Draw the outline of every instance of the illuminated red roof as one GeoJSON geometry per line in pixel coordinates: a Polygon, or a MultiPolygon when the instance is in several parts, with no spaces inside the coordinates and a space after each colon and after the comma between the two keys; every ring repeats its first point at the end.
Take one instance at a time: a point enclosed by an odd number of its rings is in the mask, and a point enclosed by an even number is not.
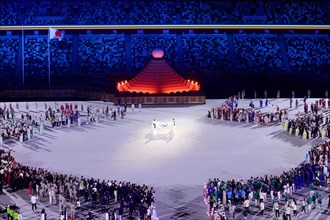
{"type": "Polygon", "coordinates": [[[152,59],[145,67],[145,68],[132,79],[128,82],[126,81],[118,83],[117,86],[118,91],[123,92],[131,92],[155,94],[166,94],[180,92],[198,91],[200,88],[199,84],[196,82],[184,79],[174,71],[164,59],[152,59]]]}

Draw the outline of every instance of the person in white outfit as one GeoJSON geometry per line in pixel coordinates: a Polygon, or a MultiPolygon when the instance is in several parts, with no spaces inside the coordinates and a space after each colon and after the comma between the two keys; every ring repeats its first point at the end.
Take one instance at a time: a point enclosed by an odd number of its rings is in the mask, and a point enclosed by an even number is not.
{"type": "Polygon", "coordinates": [[[40,220],[46,220],[46,216],[47,216],[45,209],[42,209],[41,213],[40,220]]]}
{"type": "Polygon", "coordinates": [[[51,193],[52,199],[52,204],[56,205],[56,193],[54,189],[53,188],[51,193]]]}
{"type": "Polygon", "coordinates": [[[49,198],[49,204],[52,205],[53,203],[52,189],[53,188],[49,188],[48,192],[49,198]]]}
{"type": "Polygon", "coordinates": [[[264,193],[260,191],[259,194],[260,202],[264,202],[265,198],[265,197],[264,193]]]}
{"type": "Polygon", "coordinates": [[[273,206],[273,208],[275,212],[275,217],[278,217],[276,218],[280,217],[279,209],[279,205],[277,201],[276,201],[273,206]]]}
{"type": "Polygon", "coordinates": [[[151,214],[151,220],[158,220],[158,217],[156,207],[154,203],[152,203],[151,206],[152,209],[151,214]]]}
{"type": "Polygon", "coordinates": [[[116,203],[117,201],[117,187],[115,187],[114,192],[114,197],[116,203]]]}
{"type": "Polygon", "coordinates": [[[139,109],[139,112],[141,112],[142,107],[142,103],[140,101],[138,105],[139,109]]]}
{"type": "Polygon", "coordinates": [[[19,212],[18,216],[18,220],[23,220],[23,217],[21,213],[19,212]]]}
{"type": "Polygon", "coordinates": [[[249,201],[249,199],[245,199],[244,204],[243,202],[244,209],[247,211],[245,212],[249,212],[250,199],[249,201]]]}
{"type": "Polygon", "coordinates": [[[260,206],[261,214],[263,217],[265,206],[263,200],[261,203],[260,201],[260,206]]]}
{"type": "Polygon", "coordinates": [[[291,220],[291,209],[289,205],[287,204],[285,207],[285,214],[287,218],[287,219],[291,220]]]}
{"type": "Polygon", "coordinates": [[[37,209],[37,197],[34,195],[32,195],[31,198],[32,207],[32,211],[35,212],[37,209]]]}
{"type": "Polygon", "coordinates": [[[293,216],[297,216],[298,212],[297,214],[297,204],[295,200],[294,199],[291,203],[291,205],[293,212],[293,216]]]}
{"type": "Polygon", "coordinates": [[[228,201],[229,211],[229,218],[234,220],[235,218],[235,212],[236,206],[230,202],[232,201],[230,200],[228,201]]]}

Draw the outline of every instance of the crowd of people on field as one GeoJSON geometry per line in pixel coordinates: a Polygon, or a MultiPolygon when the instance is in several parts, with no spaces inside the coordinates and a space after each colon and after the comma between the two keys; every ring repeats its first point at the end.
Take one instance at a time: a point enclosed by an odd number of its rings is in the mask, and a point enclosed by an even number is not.
{"type": "MultiPolygon", "coordinates": [[[[291,219],[292,213],[295,217],[300,211],[306,213],[317,207],[320,211],[322,208],[322,197],[315,187],[328,186],[330,183],[329,169],[330,147],[330,142],[326,142],[313,146],[306,152],[305,161],[297,167],[290,170],[279,175],[267,175],[260,177],[251,177],[250,179],[230,180],[222,180],[218,178],[209,179],[204,188],[204,198],[205,202],[208,206],[208,212],[212,219],[227,219],[227,216],[234,219],[235,213],[235,209],[240,206],[243,210],[243,216],[249,216],[249,207],[253,205],[260,209],[260,215],[264,215],[265,206],[265,202],[272,203],[276,218],[280,216],[280,200],[285,202],[283,213],[284,217],[291,219]],[[304,187],[309,187],[310,192],[308,196],[304,197],[299,200],[291,199],[289,195],[300,190],[304,187]]],[[[330,206],[330,201],[328,207],[330,206]]]]}
{"type": "MultiPolygon", "coordinates": [[[[330,109],[328,104],[326,99],[320,99],[310,104],[310,111],[306,101],[307,99],[305,96],[304,101],[304,116],[299,111],[297,115],[298,117],[294,119],[290,119],[281,125],[291,134],[297,136],[301,136],[305,139],[319,138],[320,137],[324,139],[326,137],[330,138],[330,109]]],[[[290,106],[292,101],[290,98],[290,106]]]]}
{"type": "Polygon", "coordinates": [[[213,107],[208,113],[208,117],[217,119],[234,121],[250,123],[252,122],[256,124],[262,124],[266,125],[270,123],[279,122],[288,119],[289,113],[287,109],[281,110],[278,105],[270,104],[267,98],[263,102],[263,98],[259,100],[259,105],[260,109],[267,108],[268,111],[262,113],[261,110],[257,110],[255,105],[252,100],[249,104],[249,108],[239,108],[239,96],[234,95],[230,97],[221,105],[217,107],[213,107]]]}
{"type": "MultiPolygon", "coordinates": [[[[34,110],[30,108],[34,105],[26,101],[25,107],[20,103],[17,102],[16,105],[9,103],[4,103],[0,105],[0,144],[2,144],[5,138],[13,138],[21,142],[29,140],[35,136],[35,134],[43,134],[44,126],[53,127],[51,128],[58,127],[76,125],[80,126],[83,123],[98,122],[101,120],[105,121],[109,119],[114,120],[118,118],[124,118],[127,110],[127,106],[126,102],[123,106],[118,105],[112,108],[108,105],[98,106],[100,105],[88,105],[73,103],[64,103],[60,104],[56,102],[51,104],[45,102],[44,104],[36,102],[34,110]]],[[[141,111],[142,104],[138,103],[139,111],[141,111]]]]}
{"type": "Polygon", "coordinates": [[[320,99],[310,103],[310,111],[306,96],[303,100],[304,104],[304,115],[298,111],[296,118],[289,118],[289,110],[294,108],[292,103],[295,102],[295,109],[298,109],[299,102],[298,99],[290,98],[290,104],[289,108],[282,109],[277,105],[271,104],[267,98],[263,99],[259,99],[259,104],[257,107],[252,99],[249,104],[249,108],[239,108],[239,102],[241,95],[230,96],[222,105],[211,108],[208,112],[207,117],[225,120],[266,125],[277,122],[281,123],[283,128],[291,135],[300,136],[306,139],[317,138],[321,137],[323,140],[327,137],[330,138],[330,99],[320,99]],[[261,109],[267,109],[263,113],[261,109]]]}
{"type": "Polygon", "coordinates": [[[15,111],[12,105],[10,103],[7,107],[6,103],[1,107],[0,108],[0,144],[2,144],[4,138],[13,138],[17,140],[23,141],[29,139],[33,137],[36,131],[40,129],[40,117],[34,116],[34,117],[30,114],[29,113],[23,114],[22,113],[20,117],[16,117],[15,111]]]}
{"type": "MultiPolygon", "coordinates": [[[[152,219],[156,219],[156,209],[154,203],[154,189],[145,185],[140,185],[125,181],[119,181],[103,180],[92,178],[87,178],[83,176],[79,177],[71,175],[67,175],[56,172],[52,172],[44,169],[25,166],[17,162],[13,156],[11,151],[0,150],[0,180],[1,194],[3,185],[9,185],[13,191],[24,189],[29,189],[28,192],[31,197],[32,209],[35,213],[37,209],[37,200],[45,204],[47,199],[50,205],[57,205],[59,210],[59,216],[63,219],[68,219],[68,215],[71,219],[75,219],[76,214],[84,204],[91,203],[92,208],[88,214],[87,219],[93,219],[93,208],[97,208],[101,207],[102,211],[113,219],[112,216],[116,216],[120,220],[125,212],[130,216],[138,216],[139,220],[152,219]]],[[[8,215],[15,213],[11,211],[8,215]]]]}

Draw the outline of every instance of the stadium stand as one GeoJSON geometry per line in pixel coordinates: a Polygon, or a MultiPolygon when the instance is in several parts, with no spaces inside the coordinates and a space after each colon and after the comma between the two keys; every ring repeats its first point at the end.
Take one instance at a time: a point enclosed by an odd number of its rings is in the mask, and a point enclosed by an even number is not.
{"type": "MultiPolygon", "coordinates": [[[[51,41],[51,75],[60,77],[80,75],[90,76],[99,75],[107,76],[124,74],[132,76],[139,72],[151,58],[151,51],[159,47],[165,51],[165,59],[179,74],[196,75],[200,76],[221,73],[242,75],[250,73],[256,73],[263,75],[289,74],[288,73],[309,75],[312,70],[325,76],[330,63],[329,42],[329,35],[321,31],[277,31],[273,30],[253,31],[241,31],[193,30],[160,30],[154,31],[140,29],[143,31],[99,30],[67,30],[62,42],[51,41]]],[[[47,26],[66,25],[78,25],[135,24],[139,25],[148,24],[307,24],[320,25],[329,24],[328,3],[322,0],[314,1],[293,1],[289,2],[275,1],[262,1],[258,2],[248,1],[183,1],[107,1],[101,0],[96,3],[90,0],[84,0],[72,3],[61,1],[46,1],[32,0],[28,2],[20,1],[4,1],[0,8],[0,16],[1,26],[14,25],[43,25],[47,26]]],[[[0,71],[7,73],[15,72],[17,77],[21,79],[23,60],[25,76],[30,79],[48,78],[48,56],[47,31],[41,31],[34,33],[26,30],[23,42],[19,31],[1,31],[0,36],[1,47],[0,54],[3,61],[0,66],[0,71]],[[21,50],[24,46],[24,56],[22,57],[21,50]]],[[[1,79],[13,77],[1,75],[1,79]]],[[[2,85],[6,80],[1,80],[2,85]]]]}
{"type": "Polygon", "coordinates": [[[79,40],[79,50],[78,54],[79,60],[79,74],[83,75],[86,74],[111,74],[115,72],[123,71],[123,67],[125,66],[124,51],[124,39],[121,35],[115,36],[92,36],[81,36],[79,40]]]}
{"type": "Polygon", "coordinates": [[[50,56],[52,66],[51,70],[51,74],[57,76],[64,76],[69,75],[72,71],[72,36],[67,35],[65,36],[66,40],[64,41],[50,41],[50,48],[51,58],[50,56]]]}
{"type": "Polygon", "coordinates": [[[185,70],[190,73],[209,73],[207,74],[226,72],[230,70],[231,66],[231,62],[229,54],[228,42],[224,35],[197,35],[187,35],[183,37],[183,52],[184,56],[185,70]]]}
{"type": "Polygon", "coordinates": [[[164,57],[167,62],[173,67],[177,67],[178,59],[176,41],[175,35],[133,35],[131,44],[132,46],[132,65],[135,70],[140,71],[146,64],[151,58],[151,51],[156,48],[162,48],[165,52],[164,57]]]}
{"type": "Polygon", "coordinates": [[[133,24],[175,24],[176,22],[176,16],[175,11],[174,2],[159,1],[154,1],[150,2],[146,1],[136,1],[138,2],[133,2],[131,3],[130,14],[130,23],[133,24]]]}
{"type": "Polygon", "coordinates": [[[281,14],[282,18],[284,24],[329,24],[326,14],[324,11],[320,2],[316,2],[310,1],[312,2],[294,2],[286,3],[282,8],[283,10],[281,14]]]}
{"type": "Polygon", "coordinates": [[[254,37],[243,35],[237,35],[234,39],[235,50],[236,56],[238,63],[238,69],[242,71],[249,71],[255,73],[269,72],[278,71],[283,71],[284,69],[282,61],[282,57],[279,44],[277,38],[271,37],[263,37],[259,35],[254,37]]]}
{"type": "Polygon", "coordinates": [[[17,54],[18,49],[19,41],[17,37],[1,37],[0,40],[0,60],[1,58],[0,71],[3,73],[7,73],[7,74],[15,72],[17,63],[18,52],[17,54]]]}
{"type": "Polygon", "coordinates": [[[235,2],[232,8],[231,19],[231,23],[246,24],[278,24],[279,22],[276,16],[274,11],[274,7],[272,7],[271,3],[263,2],[264,3],[258,2],[254,2],[245,1],[241,2],[235,2]]]}
{"type": "Polygon", "coordinates": [[[22,11],[23,11],[22,15],[24,18],[24,25],[48,25],[69,24],[73,24],[74,18],[72,11],[72,5],[66,2],[62,1],[55,2],[53,1],[30,1],[26,4],[22,4],[22,11]]]}
{"type": "Polygon", "coordinates": [[[292,69],[298,72],[304,72],[317,71],[319,72],[329,67],[330,61],[329,53],[330,49],[330,41],[328,36],[319,37],[311,36],[291,35],[286,35],[285,39],[287,47],[287,52],[290,62],[291,69],[292,69]]]}
{"type": "Polygon", "coordinates": [[[97,3],[94,1],[79,1],[78,5],[75,5],[75,8],[77,8],[79,16],[78,17],[78,24],[124,24],[125,18],[124,4],[120,1],[98,1],[97,3]]]}
{"type": "Polygon", "coordinates": [[[329,24],[329,19],[326,10],[328,6],[324,1],[297,1],[285,2],[284,7],[280,2],[276,1],[265,2],[259,1],[255,2],[251,1],[168,1],[139,1],[135,2],[123,1],[107,1],[101,0],[96,3],[90,0],[84,0],[74,3],[70,3],[63,1],[45,1],[33,0],[28,2],[20,1],[7,1],[1,5],[0,14],[1,25],[43,25],[66,24],[173,24],[177,23],[190,24],[261,24],[329,24]],[[129,14],[129,19],[125,16],[129,14]]]}
{"type": "Polygon", "coordinates": [[[228,20],[226,18],[226,14],[223,7],[223,2],[219,1],[210,1],[206,2],[198,1],[184,1],[182,5],[182,14],[181,12],[182,19],[182,23],[189,24],[193,23],[198,24],[213,24],[228,23],[228,20]]]}
{"type": "Polygon", "coordinates": [[[16,3],[12,2],[13,3],[1,4],[0,9],[0,24],[3,25],[17,25],[21,24],[20,22],[20,18],[19,14],[17,10],[14,10],[18,7],[16,3]]]}
{"type": "Polygon", "coordinates": [[[24,53],[24,57],[25,63],[24,61],[25,74],[29,76],[37,79],[40,78],[46,78],[48,74],[47,49],[47,36],[27,36],[25,42],[24,53]]]}

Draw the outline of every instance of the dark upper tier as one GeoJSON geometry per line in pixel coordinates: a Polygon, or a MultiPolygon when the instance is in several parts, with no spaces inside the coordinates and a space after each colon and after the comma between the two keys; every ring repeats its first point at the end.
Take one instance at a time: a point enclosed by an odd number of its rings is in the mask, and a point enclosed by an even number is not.
{"type": "Polygon", "coordinates": [[[22,1],[2,1],[0,8],[0,25],[28,25],[91,24],[95,25],[110,24],[329,24],[329,15],[327,11],[330,2],[321,0],[311,1],[281,1],[276,0],[266,1],[180,1],[173,0],[169,1],[142,1],[94,1],[90,0],[74,1],[40,1],[36,0],[22,1]]]}

